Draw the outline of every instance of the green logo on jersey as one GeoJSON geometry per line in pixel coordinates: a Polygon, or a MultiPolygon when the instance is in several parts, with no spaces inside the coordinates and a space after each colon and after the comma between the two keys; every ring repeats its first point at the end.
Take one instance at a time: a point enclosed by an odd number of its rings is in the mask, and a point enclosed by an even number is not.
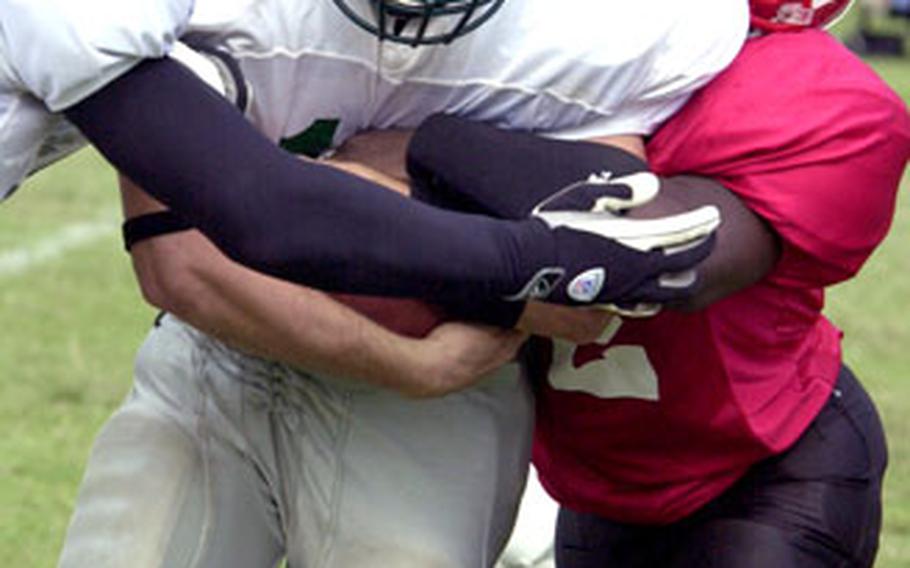
{"type": "Polygon", "coordinates": [[[318,119],[303,131],[293,136],[281,139],[279,143],[280,147],[292,153],[313,158],[317,158],[332,147],[333,138],[340,122],[339,119],[318,119]]]}

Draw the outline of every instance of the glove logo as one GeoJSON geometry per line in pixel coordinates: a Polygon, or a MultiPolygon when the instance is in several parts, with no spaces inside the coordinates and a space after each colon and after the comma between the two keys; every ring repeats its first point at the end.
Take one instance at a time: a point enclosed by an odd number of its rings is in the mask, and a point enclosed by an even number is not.
{"type": "Polygon", "coordinates": [[[574,278],[568,286],[567,293],[570,298],[581,303],[590,303],[598,296],[602,289],[606,278],[606,274],[604,268],[594,268],[585,271],[574,278]]]}
{"type": "Polygon", "coordinates": [[[554,267],[540,269],[531,279],[518,293],[503,298],[508,301],[522,301],[530,299],[543,299],[549,296],[552,292],[565,273],[565,269],[554,267]]]}

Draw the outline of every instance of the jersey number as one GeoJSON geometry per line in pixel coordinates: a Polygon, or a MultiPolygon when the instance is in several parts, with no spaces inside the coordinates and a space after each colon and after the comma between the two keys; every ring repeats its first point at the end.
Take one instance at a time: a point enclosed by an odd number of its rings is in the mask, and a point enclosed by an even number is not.
{"type": "Polygon", "coordinates": [[[549,374],[549,382],[554,389],[583,392],[602,398],[631,398],[655,401],[659,399],[658,377],[643,347],[632,345],[609,345],[622,326],[622,318],[616,317],[610,323],[598,342],[585,345],[578,345],[555,339],[553,360],[549,374]]]}

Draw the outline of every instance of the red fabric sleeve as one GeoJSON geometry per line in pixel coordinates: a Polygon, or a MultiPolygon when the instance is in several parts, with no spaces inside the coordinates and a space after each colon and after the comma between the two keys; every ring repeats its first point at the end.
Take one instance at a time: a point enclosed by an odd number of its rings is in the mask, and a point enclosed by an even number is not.
{"type": "Polygon", "coordinates": [[[647,147],[652,166],[662,174],[696,173],[717,179],[766,220],[782,238],[783,256],[770,277],[783,285],[820,288],[848,278],[856,272],[886,234],[893,215],[897,189],[910,152],[910,122],[904,102],[863,63],[841,45],[824,32],[816,31],[771,35],[749,41],[732,67],[702,91],[655,135],[647,147]],[[782,60],[781,51],[792,55],[782,60]]]}

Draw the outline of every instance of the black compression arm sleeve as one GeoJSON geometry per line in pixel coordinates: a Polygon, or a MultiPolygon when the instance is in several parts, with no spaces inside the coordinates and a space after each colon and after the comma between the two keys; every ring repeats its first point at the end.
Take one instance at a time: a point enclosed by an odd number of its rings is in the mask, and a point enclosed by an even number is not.
{"type": "MultiPolygon", "coordinates": [[[[253,128],[235,109],[177,63],[167,59],[147,61],[87,99],[66,111],[66,115],[118,169],[212,239],[227,255],[248,266],[285,279],[328,290],[356,293],[420,297],[462,307],[478,299],[503,297],[521,288],[540,266],[552,265],[557,253],[544,225],[538,221],[506,222],[439,210],[378,188],[373,184],[324,165],[305,163],[278,148],[253,128]]],[[[508,324],[517,317],[520,305],[514,310],[487,318],[493,323],[508,324]]]]}
{"type": "Polygon", "coordinates": [[[535,205],[567,185],[584,180],[591,174],[608,171],[615,177],[648,170],[647,164],[635,155],[616,147],[594,142],[548,139],[531,133],[502,130],[486,124],[444,114],[435,114],[423,121],[415,132],[408,146],[407,166],[416,198],[441,207],[509,219],[521,219],[527,217],[535,205]]]}

